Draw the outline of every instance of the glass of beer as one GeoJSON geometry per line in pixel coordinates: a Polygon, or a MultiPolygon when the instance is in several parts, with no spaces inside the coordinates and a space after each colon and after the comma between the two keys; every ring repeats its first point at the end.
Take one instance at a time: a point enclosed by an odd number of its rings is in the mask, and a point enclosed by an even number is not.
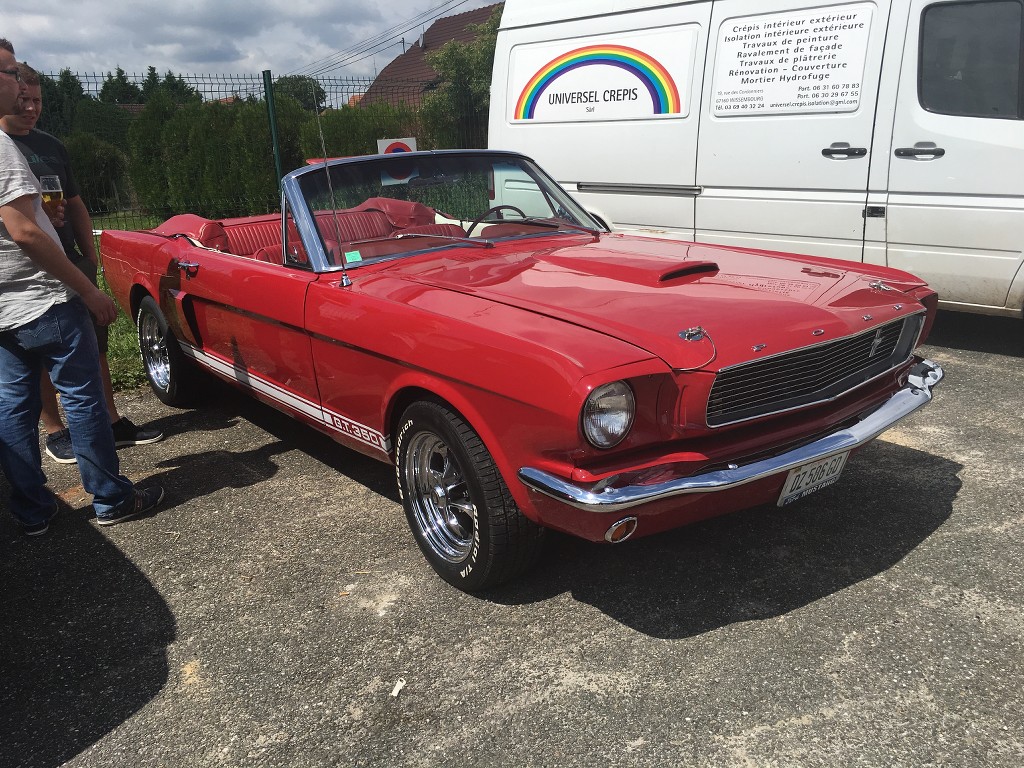
{"type": "Polygon", "coordinates": [[[56,206],[63,200],[63,192],[59,176],[55,175],[45,175],[40,177],[40,181],[42,197],[43,202],[49,206],[56,206]]]}
{"type": "Polygon", "coordinates": [[[44,207],[52,221],[58,214],[58,208],[63,199],[63,192],[59,176],[55,175],[45,175],[40,177],[41,196],[44,207]]]}

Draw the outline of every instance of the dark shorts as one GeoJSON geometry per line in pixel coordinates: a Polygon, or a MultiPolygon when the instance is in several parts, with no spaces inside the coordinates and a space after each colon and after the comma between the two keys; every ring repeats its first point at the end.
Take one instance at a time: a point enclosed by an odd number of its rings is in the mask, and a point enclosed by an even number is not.
{"type": "MultiPolygon", "coordinates": [[[[97,280],[97,267],[88,257],[83,257],[73,262],[76,267],[91,281],[93,285],[98,285],[97,280]]],[[[95,330],[99,351],[102,356],[106,356],[108,349],[108,330],[107,326],[102,326],[96,323],[93,318],[93,325],[95,330]]]]}

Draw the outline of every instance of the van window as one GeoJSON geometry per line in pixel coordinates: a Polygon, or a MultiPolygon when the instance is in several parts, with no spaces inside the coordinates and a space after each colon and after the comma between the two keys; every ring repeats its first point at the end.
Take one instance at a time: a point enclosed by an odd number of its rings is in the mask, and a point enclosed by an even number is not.
{"type": "Polygon", "coordinates": [[[920,60],[919,99],[922,107],[929,111],[949,115],[1020,119],[1022,3],[1018,0],[993,0],[985,2],[967,2],[938,4],[927,8],[922,17],[920,60]]]}

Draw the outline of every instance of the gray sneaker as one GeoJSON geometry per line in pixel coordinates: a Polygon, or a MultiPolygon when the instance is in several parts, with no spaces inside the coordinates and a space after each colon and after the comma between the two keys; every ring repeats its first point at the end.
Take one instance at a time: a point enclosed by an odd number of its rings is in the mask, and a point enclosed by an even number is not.
{"type": "Polygon", "coordinates": [[[142,445],[158,442],[164,438],[164,434],[156,429],[136,426],[128,417],[122,417],[111,425],[115,440],[115,447],[142,445]]]}
{"type": "Polygon", "coordinates": [[[44,521],[34,524],[22,526],[23,532],[27,537],[34,537],[43,535],[48,532],[50,523],[59,512],[59,506],[55,499],[52,512],[47,517],[44,521]]]}
{"type": "Polygon", "coordinates": [[[133,497],[116,509],[110,514],[106,516],[96,516],[97,523],[102,526],[112,526],[142,516],[158,506],[164,497],[164,489],[158,485],[145,489],[135,489],[133,497]]]}
{"type": "Polygon", "coordinates": [[[45,452],[50,458],[59,463],[65,464],[76,463],[76,458],[73,451],[70,433],[69,429],[65,428],[57,432],[46,436],[45,445],[45,452]]]}

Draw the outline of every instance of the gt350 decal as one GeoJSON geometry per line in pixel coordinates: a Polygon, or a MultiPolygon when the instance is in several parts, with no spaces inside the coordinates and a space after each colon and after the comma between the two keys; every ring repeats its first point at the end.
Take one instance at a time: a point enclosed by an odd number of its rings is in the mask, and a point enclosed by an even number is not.
{"type": "Polygon", "coordinates": [[[338,431],[356,440],[372,446],[384,452],[389,452],[388,440],[380,433],[341,415],[324,411],[325,418],[329,426],[333,427],[338,431]]]}

